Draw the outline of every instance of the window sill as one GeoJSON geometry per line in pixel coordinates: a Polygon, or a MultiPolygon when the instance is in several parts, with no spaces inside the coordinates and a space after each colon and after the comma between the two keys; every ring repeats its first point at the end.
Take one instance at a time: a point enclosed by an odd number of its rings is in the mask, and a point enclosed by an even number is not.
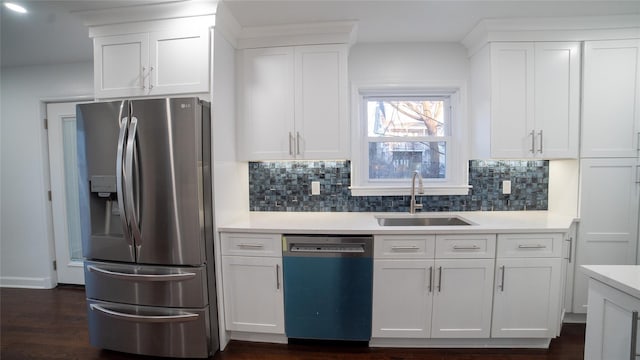
{"type": "MultiPolygon", "coordinates": [[[[349,187],[352,196],[401,196],[410,195],[411,191],[411,187],[401,186],[396,187],[392,186],[351,186],[349,187]]],[[[424,193],[418,195],[468,195],[469,191],[472,187],[469,185],[463,185],[459,186],[424,186],[424,193]]],[[[416,196],[418,194],[416,188],[416,196]]]]}

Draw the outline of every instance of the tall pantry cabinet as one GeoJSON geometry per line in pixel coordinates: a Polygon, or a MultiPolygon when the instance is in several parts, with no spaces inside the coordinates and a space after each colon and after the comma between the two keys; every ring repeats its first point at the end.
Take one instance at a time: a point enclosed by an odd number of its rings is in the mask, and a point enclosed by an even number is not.
{"type": "MultiPolygon", "coordinates": [[[[585,41],[584,46],[583,95],[581,139],[579,225],[576,257],[576,266],[588,264],[637,264],[638,236],[640,196],[640,39],[608,41],[585,41]]],[[[586,313],[588,280],[580,271],[576,271],[573,298],[573,313],[586,313]]]]}

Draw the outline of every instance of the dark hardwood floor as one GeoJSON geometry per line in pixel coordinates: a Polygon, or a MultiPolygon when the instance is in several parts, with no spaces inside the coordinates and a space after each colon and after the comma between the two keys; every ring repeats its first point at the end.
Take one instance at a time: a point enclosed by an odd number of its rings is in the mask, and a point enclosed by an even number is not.
{"type": "MultiPolygon", "coordinates": [[[[84,288],[72,286],[62,286],[51,290],[40,290],[0,288],[0,359],[5,360],[40,359],[51,359],[148,360],[152,358],[92,348],[89,344],[88,338],[84,288]]],[[[285,345],[252,343],[232,341],[224,352],[215,354],[214,360],[273,360],[277,359],[332,360],[361,360],[365,359],[382,360],[452,360],[534,360],[559,359],[566,360],[583,359],[584,337],[584,325],[571,324],[564,326],[562,336],[553,340],[549,349],[387,349],[325,344],[293,344],[285,345]]]]}

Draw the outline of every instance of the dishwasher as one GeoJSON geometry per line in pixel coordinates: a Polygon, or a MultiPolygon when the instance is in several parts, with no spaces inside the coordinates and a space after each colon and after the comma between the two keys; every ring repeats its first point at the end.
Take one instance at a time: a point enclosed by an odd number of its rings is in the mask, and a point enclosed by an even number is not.
{"type": "Polygon", "coordinates": [[[294,339],[369,341],[371,334],[373,263],[373,236],[297,235],[284,235],[283,240],[283,270],[285,313],[285,327],[286,337],[294,339]]]}

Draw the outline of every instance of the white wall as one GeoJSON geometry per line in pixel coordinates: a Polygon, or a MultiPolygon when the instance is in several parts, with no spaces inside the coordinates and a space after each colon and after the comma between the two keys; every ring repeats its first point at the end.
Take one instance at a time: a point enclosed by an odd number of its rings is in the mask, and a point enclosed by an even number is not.
{"type": "Polygon", "coordinates": [[[459,43],[366,43],[353,45],[349,54],[349,76],[351,81],[358,82],[434,82],[451,81],[466,82],[469,74],[469,65],[466,48],[459,43]]]}
{"type": "Polygon", "coordinates": [[[46,133],[43,129],[43,121],[44,113],[43,102],[55,99],[70,99],[93,94],[93,66],[91,62],[45,66],[5,68],[1,69],[1,111],[0,128],[1,132],[0,219],[0,286],[9,286],[47,288],[55,286],[56,280],[52,265],[54,254],[50,220],[50,205],[47,198],[47,192],[49,183],[46,133]]]}

